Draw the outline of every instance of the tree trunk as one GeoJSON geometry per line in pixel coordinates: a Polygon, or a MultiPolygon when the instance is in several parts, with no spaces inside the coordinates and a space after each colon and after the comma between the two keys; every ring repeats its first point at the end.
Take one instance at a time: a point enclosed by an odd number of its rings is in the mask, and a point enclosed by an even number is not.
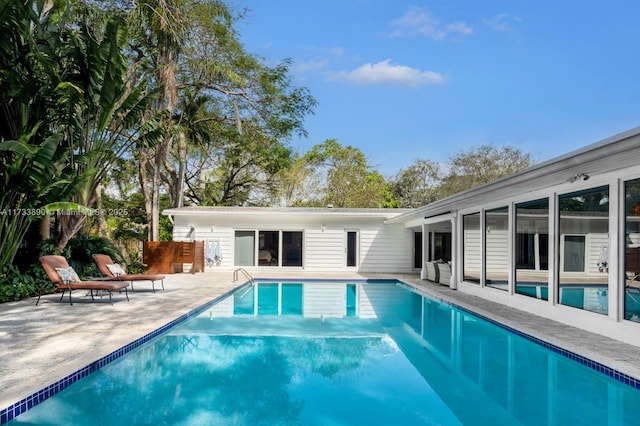
{"type": "Polygon", "coordinates": [[[101,237],[106,237],[106,216],[105,216],[102,204],[102,198],[103,186],[101,183],[97,185],[96,192],[96,206],[98,214],[97,213],[98,229],[98,235],[101,237]]]}
{"type": "Polygon", "coordinates": [[[139,164],[138,177],[142,193],[143,193],[146,217],[146,221],[148,230],[148,234],[147,238],[151,241],[152,209],[152,199],[148,184],[147,169],[149,165],[148,161],[149,155],[149,151],[145,149],[140,151],[139,160],[139,164]]]}
{"type": "Polygon", "coordinates": [[[186,136],[184,132],[180,131],[178,138],[179,167],[178,172],[178,180],[175,194],[174,195],[174,207],[178,208],[183,206],[184,195],[183,197],[185,182],[186,167],[187,155],[187,147],[186,136]]]}
{"type": "Polygon", "coordinates": [[[150,235],[150,241],[159,241],[159,229],[160,199],[161,170],[165,154],[168,136],[165,140],[154,147],[156,148],[154,159],[152,182],[151,214],[150,235]]]}
{"type": "Polygon", "coordinates": [[[55,247],[58,251],[62,252],[74,235],[81,230],[85,223],[86,216],[84,214],[69,212],[65,215],[64,212],[58,216],[59,234],[58,240],[55,247]]]}
{"type": "Polygon", "coordinates": [[[43,241],[48,240],[51,236],[50,228],[51,226],[51,219],[50,215],[46,214],[41,220],[40,225],[40,232],[41,240],[43,241]]]}

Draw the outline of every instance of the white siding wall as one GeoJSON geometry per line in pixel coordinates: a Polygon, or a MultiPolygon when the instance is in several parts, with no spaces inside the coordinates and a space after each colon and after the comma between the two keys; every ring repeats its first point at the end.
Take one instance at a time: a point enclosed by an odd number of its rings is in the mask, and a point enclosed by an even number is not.
{"type": "Polygon", "coordinates": [[[601,251],[603,246],[608,246],[609,243],[608,238],[609,238],[608,234],[598,233],[599,234],[593,233],[588,235],[587,240],[587,252],[585,256],[585,261],[587,262],[586,269],[589,274],[599,274],[598,265],[599,260],[601,251]]]}
{"type": "Polygon", "coordinates": [[[290,217],[284,216],[280,219],[263,219],[257,214],[250,217],[245,216],[234,218],[221,218],[201,216],[175,216],[173,237],[175,241],[187,241],[187,235],[192,225],[195,229],[195,239],[199,241],[219,241],[223,258],[218,268],[234,268],[234,240],[235,230],[283,230],[303,232],[303,266],[306,271],[339,271],[346,270],[345,251],[345,236],[346,230],[359,232],[358,261],[357,270],[361,272],[384,272],[411,273],[413,264],[412,255],[413,239],[412,231],[399,224],[385,225],[382,218],[366,218],[348,217],[344,218],[300,217],[290,217]]]}
{"type": "Polygon", "coordinates": [[[411,272],[413,263],[412,255],[412,242],[413,234],[411,230],[405,228],[400,225],[384,225],[381,227],[373,227],[360,230],[361,261],[359,270],[363,272],[381,272],[394,271],[411,272]]]}
{"type": "Polygon", "coordinates": [[[481,249],[480,230],[465,230],[464,235],[463,249],[464,259],[464,268],[466,272],[473,272],[480,273],[481,257],[481,249]]]}
{"type": "Polygon", "coordinates": [[[486,237],[486,257],[487,273],[497,272],[500,273],[505,273],[508,269],[508,230],[492,230],[486,237]]]}
{"type": "Polygon", "coordinates": [[[324,232],[316,229],[309,229],[305,231],[304,246],[304,256],[303,260],[305,269],[310,270],[339,271],[344,269],[345,260],[344,243],[344,230],[340,229],[331,229],[327,228],[324,232]]]}

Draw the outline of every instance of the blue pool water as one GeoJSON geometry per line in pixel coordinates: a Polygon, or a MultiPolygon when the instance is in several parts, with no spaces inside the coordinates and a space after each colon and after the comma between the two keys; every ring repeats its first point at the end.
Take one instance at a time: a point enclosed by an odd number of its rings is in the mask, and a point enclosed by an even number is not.
{"type": "Polygon", "coordinates": [[[84,425],[162,424],[179,425],[373,425],[381,424],[424,425],[522,425],[625,425],[640,424],[640,391],[522,336],[458,308],[417,294],[395,281],[367,282],[284,281],[259,283],[254,287],[247,287],[211,305],[147,343],[121,357],[15,418],[11,424],[84,425]]]}

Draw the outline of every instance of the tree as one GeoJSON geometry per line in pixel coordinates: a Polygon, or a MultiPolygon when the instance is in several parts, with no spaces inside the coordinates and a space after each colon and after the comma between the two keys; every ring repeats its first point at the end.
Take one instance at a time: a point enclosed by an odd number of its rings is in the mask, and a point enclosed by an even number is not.
{"type": "Polygon", "coordinates": [[[406,208],[416,208],[430,203],[438,199],[439,195],[439,186],[441,183],[441,170],[439,165],[431,160],[419,159],[415,159],[413,163],[407,168],[400,170],[390,184],[393,197],[398,200],[399,207],[406,208]]]}
{"type": "Polygon", "coordinates": [[[284,142],[295,133],[305,134],[302,119],[316,103],[306,89],[293,87],[289,75],[290,62],[284,61],[273,68],[265,66],[260,59],[246,52],[233,26],[243,15],[234,15],[222,1],[189,2],[181,0],[144,0],[130,14],[130,21],[139,23],[133,41],[135,53],[147,60],[139,62],[156,75],[153,80],[161,94],[157,107],[165,110],[165,140],[151,152],[139,151],[140,181],[149,211],[151,239],[157,239],[158,194],[162,185],[171,199],[172,206],[179,207],[186,200],[198,204],[255,204],[275,190],[275,175],[290,162],[291,151],[284,142]]]}
{"type": "Polygon", "coordinates": [[[57,4],[50,4],[45,6],[45,2],[30,2],[2,0],[0,6],[0,182],[2,186],[0,193],[0,272],[7,265],[12,263],[19,247],[30,226],[42,217],[52,203],[68,200],[85,176],[76,174],[69,159],[74,154],[62,143],[63,135],[59,132],[54,120],[56,112],[55,91],[62,77],[58,66],[64,29],[62,23],[66,9],[57,4]]]}
{"type": "Polygon", "coordinates": [[[308,162],[303,155],[295,154],[291,165],[287,168],[280,171],[277,181],[277,186],[278,190],[275,195],[275,202],[272,204],[278,204],[284,207],[301,207],[318,204],[324,193],[324,188],[322,183],[315,173],[315,168],[308,162]]]}
{"type": "Polygon", "coordinates": [[[324,196],[315,202],[316,205],[332,205],[335,207],[362,208],[394,207],[398,204],[393,198],[388,186],[380,173],[376,171],[369,165],[363,152],[352,146],[343,147],[336,139],[329,139],[323,143],[315,146],[305,155],[305,159],[316,171],[318,179],[324,183],[324,196]]]}
{"type": "MultiPolygon", "coordinates": [[[[55,117],[56,125],[64,136],[64,140],[72,154],[71,158],[77,175],[85,177],[71,201],[92,208],[99,198],[98,189],[115,164],[134,146],[153,146],[162,133],[153,119],[143,120],[153,99],[153,93],[147,92],[147,81],[141,78],[131,83],[124,49],[128,42],[126,25],[120,17],[111,15],[102,30],[95,20],[82,20],[79,25],[79,31],[67,40],[66,59],[61,67],[66,80],[58,84],[58,112],[55,117]]],[[[56,248],[61,251],[68,242],[84,225],[86,215],[63,215],[58,218],[59,233],[56,248]]]]}
{"type": "Polygon", "coordinates": [[[439,189],[441,198],[445,197],[482,185],[512,174],[534,164],[532,156],[517,148],[507,146],[499,148],[489,145],[481,145],[466,151],[460,151],[452,157],[448,175],[443,178],[439,189]]]}

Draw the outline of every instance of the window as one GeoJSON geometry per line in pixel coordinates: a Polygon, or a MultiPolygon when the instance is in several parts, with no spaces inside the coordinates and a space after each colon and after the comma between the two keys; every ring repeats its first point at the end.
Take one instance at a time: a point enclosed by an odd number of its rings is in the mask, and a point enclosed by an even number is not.
{"type": "Polygon", "coordinates": [[[255,231],[235,231],[235,243],[234,264],[237,266],[255,266],[255,231]]]}
{"type": "Polygon", "coordinates": [[[486,285],[503,290],[507,290],[508,278],[508,243],[509,239],[508,228],[508,206],[485,211],[485,254],[484,258],[485,264],[485,281],[486,285]]]}
{"type": "Polygon", "coordinates": [[[284,266],[295,266],[302,267],[302,232],[297,232],[283,231],[283,247],[282,251],[283,255],[282,264],[284,266]]]}
{"type": "Polygon", "coordinates": [[[585,272],[585,235],[564,235],[564,247],[562,251],[562,258],[564,261],[561,269],[565,272],[585,272]]]}
{"type": "Polygon", "coordinates": [[[441,260],[445,262],[451,262],[451,233],[444,233],[434,232],[434,241],[433,260],[441,260]]]}
{"type": "MultiPolygon", "coordinates": [[[[640,284],[640,179],[636,179],[631,181],[625,182],[625,249],[624,306],[624,318],[631,321],[640,322],[640,287],[637,285],[640,284]]],[[[609,268],[608,262],[608,258],[603,256],[600,262],[603,267],[609,268]]]]}
{"type": "Polygon", "coordinates": [[[609,191],[607,186],[572,193],[561,195],[558,200],[559,218],[559,300],[561,304],[603,314],[608,314],[608,273],[601,268],[599,260],[609,248],[609,191]]]}
{"type": "Polygon", "coordinates": [[[480,217],[480,212],[463,216],[463,280],[475,283],[480,283],[481,250],[480,217]]]}
{"type": "Polygon", "coordinates": [[[521,294],[538,298],[544,300],[548,300],[548,285],[549,219],[549,199],[540,199],[528,202],[520,203],[515,206],[515,228],[516,232],[515,251],[515,292],[521,294]]]}
{"type": "Polygon", "coordinates": [[[357,267],[358,251],[358,231],[346,231],[346,267],[357,267]]]}
{"type": "Polygon", "coordinates": [[[244,231],[235,231],[234,266],[276,266],[299,267],[303,266],[303,233],[300,231],[242,230],[244,231]],[[258,243],[256,248],[256,236],[258,243]]]}
{"type": "Polygon", "coordinates": [[[279,231],[259,231],[259,243],[258,262],[259,266],[278,266],[279,262],[279,231]]]}
{"type": "Polygon", "coordinates": [[[422,238],[422,232],[416,231],[414,234],[414,256],[413,269],[422,269],[422,245],[423,247],[422,238]]]}

